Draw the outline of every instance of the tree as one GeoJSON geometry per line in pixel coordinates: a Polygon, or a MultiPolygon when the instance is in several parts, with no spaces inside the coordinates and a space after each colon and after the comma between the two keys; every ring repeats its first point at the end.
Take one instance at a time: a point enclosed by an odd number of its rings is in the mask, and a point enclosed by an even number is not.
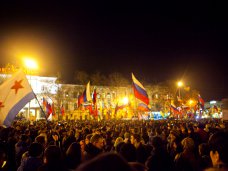
{"type": "Polygon", "coordinates": [[[97,71],[90,76],[91,84],[96,85],[107,85],[107,80],[106,76],[102,74],[98,71],[97,71]]]}
{"type": "Polygon", "coordinates": [[[74,76],[74,80],[76,83],[77,84],[86,85],[84,84],[88,83],[89,79],[89,75],[84,71],[80,70],[76,71],[75,70],[74,76]]]}
{"type": "Polygon", "coordinates": [[[56,84],[64,83],[61,72],[57,72],[57,77],[56,84]]]}
{"type": "Polygon", "coordinates": [[[111,73],[108,77],[108,82],[110,86],[125,86],[129,85],[129,81],[121,74],[117,72],[113,72],[115,73],[111,73]]]}

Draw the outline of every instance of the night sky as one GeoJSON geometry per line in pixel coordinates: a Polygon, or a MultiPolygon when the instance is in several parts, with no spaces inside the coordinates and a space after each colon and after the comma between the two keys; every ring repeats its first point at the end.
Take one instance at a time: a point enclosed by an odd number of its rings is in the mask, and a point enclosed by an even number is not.
{"type": "Polygon", "coordinates": [[[138,3],[98,2],[83,4],[73,2],[63,3],[39,1],[39,3],[22,1],[11,3],[3,2],[0,5],[0,67],[4,67],[8,62],[19,66],[20,56],[26,55],[34,56],[39,62],[40,67],[40,72],[48,74],[56,74],[59,70],[63,75],[65,82],[72,83],[75,70],[83,70],[89,73],[99,71],[103,74],[108,74],[114,72],[122,73],[125,77],[131,79],[131,72],[133,72],[138,79],[142,79],[152,83],[157,83],[169,80],[177,80],[181,79],[189,86],[200,91],[202,97],[206,100],[220,100],[228,96],[228,90],[227,86],[228,80],[227,74],[228,62],[226,62],[227,54],[228,27],[227,12],[224,4],[220,3],[211,3],[207,1],[196,2],[192,1],[185,2],[179,1],[157,2],[145,3],[138,1],[138,3]]]}

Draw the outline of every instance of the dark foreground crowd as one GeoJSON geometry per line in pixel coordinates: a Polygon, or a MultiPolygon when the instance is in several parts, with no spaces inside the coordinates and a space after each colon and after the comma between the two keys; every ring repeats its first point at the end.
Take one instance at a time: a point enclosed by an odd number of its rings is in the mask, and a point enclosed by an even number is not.
{"type": "Polygon", "coordinates": [[[227,124],[219,120],[202,120],[198,121],[186,120],[135,121],[112,120],[108,121],[80,121],[58,122],[51,122],[39,121],[31,123],[24,121],[15,121],[10,128],[5,128],[0,125],[0,170],[15,171],[69,171],[73,170],[84,171],[105,171],[122,171],[184,171],[217,170],[228,170],[228,139],[227,124]]]}

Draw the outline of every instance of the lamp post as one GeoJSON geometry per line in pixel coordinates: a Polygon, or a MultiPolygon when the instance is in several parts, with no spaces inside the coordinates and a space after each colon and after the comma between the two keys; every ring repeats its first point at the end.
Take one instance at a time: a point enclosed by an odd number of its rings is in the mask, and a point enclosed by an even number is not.
{"type": "Polygon", "coordinates": [[[179,89],[179,99],[181,99],[181,94],[180,90],[183,85],[183,82],[182,81],[178,81],[177,85],[179,89]]]}
{"type": "MultiPolygon", "coordinates": [[[[24,58],[24,62],[26,69],[27,74],[29,74],[29,78],[30,86],[32,86],[31,79],[32,70],[39,68],[38,67],[38,66],[35,60],[34,60],[30,58],[26,58],[28,57],[24,58]]],[[[30,117],[30,100],[29,102],[28,110],[27,119],[30,117]]]]}

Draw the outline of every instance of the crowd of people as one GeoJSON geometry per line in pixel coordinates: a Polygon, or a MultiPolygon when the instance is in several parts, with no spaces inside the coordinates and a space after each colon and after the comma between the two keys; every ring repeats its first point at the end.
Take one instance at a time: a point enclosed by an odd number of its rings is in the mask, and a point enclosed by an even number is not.
{"type": "Polygon", "coordinates": [[[215,120],[211,119],[198,121],[188,120],[161,120],[157,121],[131,120],[88,121],[75,121],[61,122],[55,121],[51,122],[41,121],[32,122],[26,121],[15,121],[12,126],[7,128],[0,126],[0,170],[19,171],[47,171],[51,170],[56,171],[67,171],[76,170],[80,171],[101,170],[152,171],[190,171],[213,170],[228,170],[228,125],[220,120],[215,120]]]}

